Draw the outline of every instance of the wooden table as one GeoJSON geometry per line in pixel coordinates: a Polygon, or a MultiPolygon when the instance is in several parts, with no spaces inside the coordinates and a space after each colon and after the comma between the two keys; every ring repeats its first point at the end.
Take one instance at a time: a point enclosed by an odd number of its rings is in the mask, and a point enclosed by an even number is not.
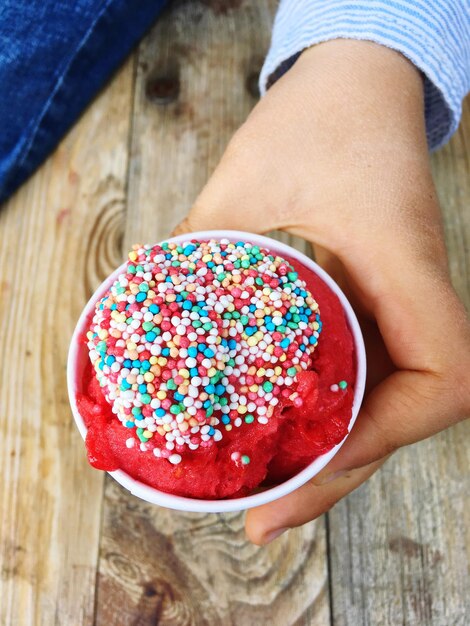
{"type": "MultiPolygon", "coordinates": [[[[0,440],[0,626],[59,625],[236,625],[311,626],[409,625],[464,626],[469,624],[469,509],[463,493],[469,486],[468,423],[400,452],[371,480],[318,521],[292,531],[267,548],[254,547],[244,539],[243,514],[212,515],[182,514],[150,506],[125,493],[113,480],[87,466],[83,445],[69,411],[65,380],[65,362],[70,335],[84,303],[101,280],[122,261],[132,242],[162,240],[182,217],[221,156],[227,141],[257,100],[256,79],[268,43],[275,0],[208,0],[174,3],[46,163],[0,212],[0,343],[1,347],[0,440]]],[[[432,158],[442,204],[453,280],[461,297],[470,305],[469,257],[470,223],[470,107],[467,101],[462,126],[450,144],[432,158]]]]}

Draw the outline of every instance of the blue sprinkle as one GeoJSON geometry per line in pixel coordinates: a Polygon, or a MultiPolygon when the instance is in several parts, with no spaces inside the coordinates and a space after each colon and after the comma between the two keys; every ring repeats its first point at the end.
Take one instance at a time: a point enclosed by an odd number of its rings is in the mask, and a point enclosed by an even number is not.
{"type": "Polygon", "coordinates": [[[209,394],[213,394],[215,392],[215,388],[214,385],[210,384],[206,386],[205,387],[205,392],[209,394]]]}
{"type": "Polygon", "coordinates": [[[131,368],[132,366],[132,361],[129,359],[125,359],[123,363],[124,368],[131,368]]]}
{"type": "Polygon", "coordinates": [[[145,300],[147,297],[147,293],[145,292],[138,292],[136,296],[136,300],[137,302],[141,302],[145,300]]]}
{"type": "Polygon", "coordinates": [[[136,359],[137,360],[132,361],[132,366],[136,368],[140,368],[141,363],[140,360],[136,359]]]}
{"type": "Polygon", "coordinates": [[[198,351],[196,347],[192,346],[188,348],[188,356],[189,356],[193,358],[197,356],[198,351]]]}
{"type": "Polygon", "coordinates": [[[145,334],[147,342],[148,341],[151,342],[155,340],[157,336],[155,332],[151,331],[150,331],[145,334]]]}
{"type": "Polygon", "coordinates": [[[166,356],[165,357],[170,355],[170,349],[168,348],[163,348],[161,354],[162,352],[162,356],[166,356]]]}
{"type": "Polygon", "coordinates": [[[221,419],[222,423],[224,424],[228,424],[230,423],[230,419],[228,415],[223,415],[221,419]]]}
{"type": "Polygon", "coordinates": [[[228,341],[228,346],[231,351],[237,347],[237,341],[235,339],[231,339],[229,340],[228,341]]]}
{"type": "Polygon", "coordinates": [[[212,427],[210,427],[210,429],[208,433],[209,436],[213,436],[215,433],[215,429],[212,427]]]}
{"type": "Polygon", "coordinates": [[[116,358],[112,355],[108,355],[106,359],[106,365],[111,366],[116,360],[116,358]]]}
{"type": "Polygon", "coordinates": [[[206,345],[204,343],[200,343],[199,345],[198,343],[198,349],[200,352],[204,352],[205,348],[206,350],[206,345]]]}
{"type": "Polygon", "coordinates": [[[140,367],[145,371],[151,370],[150,369],[151,366],[150,361],[146,360],[142,362],[141,363],[140,367]]]}
{"type": "Polygon", "coordinates": [[[220,384],[217,384],[215,387],[215,393],[219,396],[223,396],[221,395],[225,392],[225,388],[224,385],[220,384]]]}
{"type": "Polygon", "coordinates": [[[196,250],[196,246],[190,244],[183,249],[183,253],[185,256],[189,256],[190,254],[196,250]]]}
{"type": "Polygon", "coordinates": [[[208,349],[205,349],[203,354],[208,358],[212,358],[216,355],[215,354],[210,348],[206,348],[208,349]]]}
{"type": "Polygon", "coordinates": [[[175,400],[178,400],[176,401],[181,402],[184,398],[185,396],[182,394],[178,392],[175,392],[174,395],[175,400]]]}
{"type": "Polygon", "coordinates": [[[117,304],[115,303],[113,303],[110,308],[112,310],[116,310],[117,308],[117,304]]]}
{"type": "Polygon", "coordinates": [[[276,327],[275,326],[275,325],[271,323],[267,323],[266,325],[266,329],[270,332],[274,332],[276,327]]]}
{"type": "Polygon", "coordinates": [[[157,408],[155,411],[155,415],[158,417],[162,417],[166,415],[166,411],[162,408],[157,408]]]}
{"type": "Polygon", "coordinates": [[[128,428],[133,428],[135,426],[134,422],[130,421],[126,421],[125,426],[128,428]]]}
{"type": "Polygon", "coordinates": [[[146,384],[140,384],[138,388],[139,393],[143,394],[147,392],[147,388],[146,384]]]}
{"type": "Polygon", "coordinates": [[[183,303],[182,308],[186,310],[190,310],[192,307],[192,302],[188,300],[185,300],[183,303]]]}
{"type": "Polygon", "coordinates": [[[151,304],[149,307],[149,311],[154,314],[155,314],[159,313],[160,309],[160,307],[159,306],[155,304],[151,304]]]}
{"type": "Polygon", "coordinates": [[[286,349],[288,348],[290,344],[290,340],[288,338],[284,338],[280,343],[280,347],[284,349],[286,349]]]}
{"type": "Polygon", "coordinates": [[[255,312],[256,310],[256,305],[252,304],[250,305],[249,306],[249,311],[251,312],[255,312]]]}
{"type": "Polygon", "coordinates": [[[190,368],[190,376],[193,378],[198,376],[199,374],[198,369],[196,368],[190,368]]]}
{"type": "Polygon", "coordinates": [[[210,400],[209,399],[207,400],[203,403],[203,407],[206,409],[210,407],[212,404],[210,400]]]}
{"type": "Polygon", "coordinates": [[[131,388],[131,386],[127,381],[126,379],[123,379],[121,383],[121,387],[123,390],[127,390],[131,388]]]}

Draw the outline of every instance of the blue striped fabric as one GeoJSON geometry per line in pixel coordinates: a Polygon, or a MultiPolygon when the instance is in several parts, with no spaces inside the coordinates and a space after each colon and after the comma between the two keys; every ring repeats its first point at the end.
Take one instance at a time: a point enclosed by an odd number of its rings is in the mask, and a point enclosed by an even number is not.
{"type": "Polygon", "coordinates": [[[260,76],[260,88],[263,95],[269,86],[294,64],[302,50],[317,43],[339,38],[346,38],[372,41],[399,51],[413,62],[425,75],[425,111],[428,142],[431,149],[435,149],[446,143],[458,126],[461,115],[462,100],[470,90],[470,0],[281,0],[274,24],[271,46],[260,76]]]}

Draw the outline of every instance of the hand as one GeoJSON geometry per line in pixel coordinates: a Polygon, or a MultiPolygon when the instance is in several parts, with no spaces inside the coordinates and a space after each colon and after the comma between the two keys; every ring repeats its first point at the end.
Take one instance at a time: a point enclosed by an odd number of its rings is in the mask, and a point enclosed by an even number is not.
{"type": "Polygon", "coordinates": [[[417,70],[398,53],[369,42],[338,40],[315,46],[303,53],[293,67],[273,86],[232,139],[220,163],[186,219],[175,231],[179,233],[216,228],[229,228],[259,233],[278,228],[310,240],[316,247],[318,260],[343,286],[360,316],[366,339],[369,375],[366,397],[356,424],[344,446],[319,476],[290,495],[248,512],[245,530],[254,543],[265,544],[283,530],[313,520],[369,477],[395,449],[430,436],[470,414],[470,331],[466,314],[450,283],[438,205],[429,167],[424,124],[422,80],[417,70]]]}

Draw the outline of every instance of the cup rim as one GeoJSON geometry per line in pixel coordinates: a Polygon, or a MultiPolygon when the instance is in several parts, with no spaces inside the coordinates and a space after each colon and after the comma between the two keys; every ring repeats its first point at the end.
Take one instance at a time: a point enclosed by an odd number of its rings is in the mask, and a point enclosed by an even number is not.
{"type": "MultiPolygon", "coordinates": [[[[318,275],[338,297],[343,307],[349,327],[353,336],[356,352],[356,377],[351,419],[348,428],[348,432],[340,443],[324,454],[318,457],[304,469],[283,483],[244,497],[219,500],[205,500],[175,495],[161,491],[137,480],[122,470],[108,472],[114,479],[134,495],[150,503],[172,509],[189,512],[219,513],[245,510],[271,502],[285,496],[304,484],[320,472],[337,453],[346,440],[357,418],[364,394],[366,378],[366,356],[363,336],[356,316],[346,296],[329,274],[311,259],[291,246],[265,236],[240,231],[226,230],[208,230],[180,235],[163,240],[164,242],[177,243],[191,239],[228,239],[232,241],[243,240],[266,248],[280,255],[286,255],[296,260],[318,275]]],[[[83,333],[87,319],[99,299],[123,271],[128,261],[126,261],[99,285],[85,306],[79,318],[72,337],[67,360],[67,386],[72,413],[81,436],[85,439],[87,429],[78,409],[76,401],[77,383],[76,368],[80,345],[79,338],[83,333]]]]}

